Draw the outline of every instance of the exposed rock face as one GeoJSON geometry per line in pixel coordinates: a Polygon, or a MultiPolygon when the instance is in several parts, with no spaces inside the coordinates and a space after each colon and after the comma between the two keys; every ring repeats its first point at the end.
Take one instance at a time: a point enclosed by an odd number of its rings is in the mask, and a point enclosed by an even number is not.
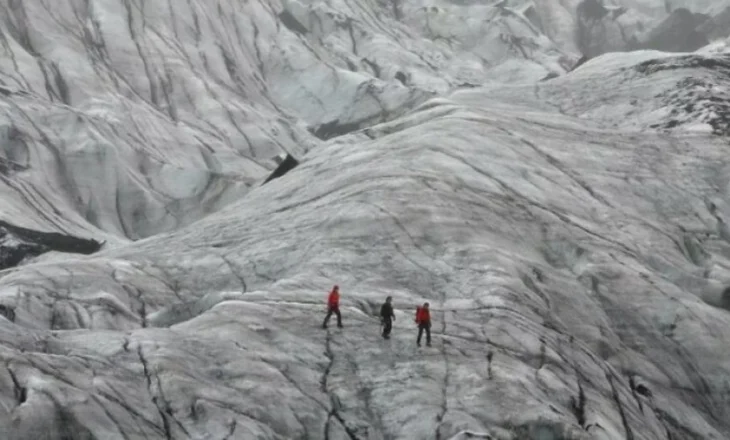
{"type": "MultiPolygon", "coordinates": [[[[703,26],[711,22],[710,17],[702,14],[695,14],[684,8],[675,10],[660,24],[645,36],[643,41],[638,45],[647,48],[665,51],[675,51],[690,52],[702,48],[710,43],[708,32],[703,30],[703,26]]],[[[712,31],[718,31],[715,27],[712,31]]],[[[730,33],[730,29],[726,32],[730,33]]]]}
{"type": "Polygon", "coordinates": [[[623,50],[627,46],[626,33],[623,29],[621,22],[616,20],[626,10],[618,10],[612,11],[606,8],[601,0],[583,0],[577,7],[577,40],[578,46],[583,54],[590,58],[597,56],[606,52],[623,50]]]}
{"type": "Polygon", "coordinates": [[[698,31],[702,33],[712,40],[722,39],[730,34],[730,7],[726,7],[723,11],[712,17],[699,26],[698,31]]]}
{"type": "MultiPolygon", "coordinates": [[[[655,0],[605,3],[574,0],[483,2],[233,0],[172,2],[117,0],[4,1],[0,1],[0,102],[0,191],[1,249],[25,249],[21,259],[4,260],[0,278],[0,438],[11,440],[163,439],[498,440],[724,439],[730,437],[730,299],[730,169],[728,165],[730,62],[726,43],[718,42],[697,53],[675,55],[653,51],[597,55],[648,31],[682,5],[655,0]],[[321,329],[326,291],[335,283],[341,285],[345,329],[321,329]],[[415,348],[414,307],[427,300],[433,307],[433,347],[415,348]],[[392,340],[379,338],[377,310],[387,295],[393,296],[397,316],[392,340]],[[580,25],[588,42],[575,38],[580,25]]],[[[698,1],[692,13],[718,18],[717,3],[698,1]]]]}
{"type": "Polygon", "coordinates": [[[584,0],[576,6],[576,39],[579,50],[586,56],[591,58],[607,52],[643,49],[686,52],[694,51],[705,46],[712,40],[730,35],[730,27],[725,26],[730,3],[721,0],[709,3],[699,2],[648,2],[643,6],[632,1],[584,0]]]}

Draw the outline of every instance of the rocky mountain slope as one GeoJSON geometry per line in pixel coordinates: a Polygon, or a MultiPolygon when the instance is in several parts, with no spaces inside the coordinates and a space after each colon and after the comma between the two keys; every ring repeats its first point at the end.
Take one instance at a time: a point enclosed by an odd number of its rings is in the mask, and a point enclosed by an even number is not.
{"type": "MultiPolygon", "coordinates": [[[[686,16],[679,3],[650,0],[597,4],[610,13],[585,23],[593,2],[552,1],[464,2],[232,1],[144,2],[129,0],[35,1],[0,1],[2,126],[0,165],[0,345],[0,438],[10,439],[543,439],[722,439],[730,437],[730,352],[730,233],[727,226],[730,173],[725,161],[730,127],[730,51],[719,33],[700,52],[673,54],[648,50],[598,55],[615,44],[606,20],[634,22],[622,42],[660,41],[666,21],[686,16]],[[343,291],[344,329],[320,329],[326,290],[337,282],[343,291]],[[412,314],[423,300],[433,304],[434,347],[417,349],[412,314]],[[397,317],[392,341],[380,339],[376,311],[386,295],[393,295],[397,317]]],[[[723,21],[725,4],[697,1],[690,13],[693,33],[723,21]]]]}

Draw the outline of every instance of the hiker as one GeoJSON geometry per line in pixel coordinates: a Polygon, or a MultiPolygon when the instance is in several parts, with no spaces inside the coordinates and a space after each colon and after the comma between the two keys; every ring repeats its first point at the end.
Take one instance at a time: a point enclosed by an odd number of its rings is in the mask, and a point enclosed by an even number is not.
{"type": "Polygon", "coordinates": [[[392,323],[395,319],[394,311],[391,303],[392,301],[392,297],[388,296],[382,306],[380,311],[381,321],[383,328],[382,335],[384,339],[389,339],[392,328],[392,323]]]}
{"type": "Polygon", "coordinates": [[[422,306],[417,307],[415,320],[418,326],[417,346],[421,347],[421,341],[422,335],[425,330],[426,336],[427,346],[431,347],[431,331],[430,333],[431,323],[429,307],[429,303],[425,302],[422,306]]]}
{"type": "Polygon", "coordinates": [[[343,327],[341,318],[341,314],[339,308],[339,301],[340,297],[338,284],[334,286],[328,297],[328,311],[323,323],[322,328],[325,329],[327,328],[327,324],[329,320],[333,313],[337,315],[337,325],[340,329],[343,327]]]}

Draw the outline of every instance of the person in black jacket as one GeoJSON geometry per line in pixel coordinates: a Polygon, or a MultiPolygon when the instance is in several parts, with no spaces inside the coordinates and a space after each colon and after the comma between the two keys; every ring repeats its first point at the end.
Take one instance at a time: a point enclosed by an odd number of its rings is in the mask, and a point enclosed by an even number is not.
{"type": "Polygon", "coordinates": [[[392,328],[392,323],[395,319],[394,311],[391,303],[393,298],[389,295],[381,307],[380,313],[383,330],[382,335],[384,339],[389,339],[392,328]]]}

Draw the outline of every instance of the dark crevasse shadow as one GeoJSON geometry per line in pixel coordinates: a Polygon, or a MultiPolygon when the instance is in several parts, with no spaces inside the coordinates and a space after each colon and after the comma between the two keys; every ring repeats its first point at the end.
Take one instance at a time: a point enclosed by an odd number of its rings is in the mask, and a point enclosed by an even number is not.
{"type": "Polygon", "coordinates": [[[271,181],[272,180],[282,176],[296,167],[300,162],[288,153],[285,158],[281,161],[277,167],[267,178],[262,184],[263,185],[271,181]]]}
{"type": "Polygon", "coordinates": [[[4,221],[0,220],[0,270],[2,270],[16,266],[26,259],[38,256],[50,251],[83,254],[87,255],[97,252],[104,244],[95,240],[76,237],[59,233],[38,231],[13,225],[4,221]]]}

